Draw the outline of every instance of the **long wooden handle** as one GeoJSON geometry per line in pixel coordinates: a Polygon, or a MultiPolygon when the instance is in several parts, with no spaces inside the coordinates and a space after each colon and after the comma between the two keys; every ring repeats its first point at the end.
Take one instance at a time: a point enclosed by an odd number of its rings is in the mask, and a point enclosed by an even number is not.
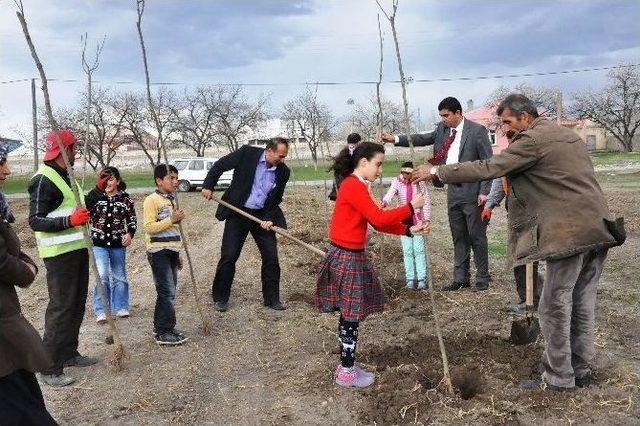
{"type": "MultiPolygon", "coordinates": [[[[299,245],[304,247],[313,252],[321,257],[325,257],[327,253],[299,239],[288,232],[282,228],[276,226],[272,226],[271,230],[294,242],[299,245]]],[[[249,219],[257,223],[261,223],[263,221],[235,206],[212,195],[211,199],[216,202],[249,219]]]]}
{"type": "Polygon", "coordinates": [[[527,263],[526,266],[526,302],[525,300],[527,310],[533,309],[533,281],[534,277],[533,276],[533,263],[527,263]]]}

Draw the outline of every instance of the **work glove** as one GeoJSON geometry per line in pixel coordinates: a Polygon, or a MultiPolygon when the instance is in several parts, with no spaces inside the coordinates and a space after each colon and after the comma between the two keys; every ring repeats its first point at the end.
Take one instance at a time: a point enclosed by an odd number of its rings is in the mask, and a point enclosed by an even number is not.
{"type": "Polygon", "coordinates": [[[71,227],[81,226],[86,224],[89,221],[90,217],[89,213],[87,209],[82,207],[73,211],[73,212],[69,217],[69,223],[71,227]]]}
{"type": "Polygon", "coordinates": [[[108,180],[112,177],[111,173],[110,173],[106,171],[102,171],[96,178],[96,188],[103,192],[104,192],[107,185],[108,180]]]}
{"type": "Polygon", "coordinates": [[[492,213],[492,209],[490,209],[485,207],[482,211],[481,214],[481,220],[488,223],[491,218],[492,213]]]}

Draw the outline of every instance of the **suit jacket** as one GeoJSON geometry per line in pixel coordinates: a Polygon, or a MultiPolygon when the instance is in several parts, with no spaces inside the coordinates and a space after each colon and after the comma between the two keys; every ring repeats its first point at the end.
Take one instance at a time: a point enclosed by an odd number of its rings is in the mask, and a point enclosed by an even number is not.
{"type": "Polygon", "coordinates": [[[0,217],[0,377],[3,377],[19,369],[25,369],[32,372],[42,371],[50,367],[51,363],[38,333],[22,314],[15,286],[28,287],[36,277],[25,262],[35,265],[31,259],[20,250],[20,241],[11,226],[0,217]]]}
{"type": "MultiPolygon", "coordinates": [[[[461,137],[458,161],[463,162],[487,159],[492,156],[492,151],[487,129],[483,126],[465,118],[461,137]]],[[[479,194],[488,195],[491,187],[491,180],[486,181],[459,184],[457,185],[448,185],[448,202],[450,205],[458,203],[476,203],[479,194]]],[[[440,149],[450,134],[450,129],[440,122],[437,127],[433,132],[425,134],[415,134],[411,135],[413,146],[424,146],[433,145],[434,153],[440,149]]],[[[396,146],[409,146],[407,136],[401,135],[396,146]]],[[[446,156],[442,163],[446,163],[446,156]]]]}
{"type": "MultiPolygon", "coordinates": [[[[208,173],[203,184],[204,189],[213,190],[223,172],[234,169],[234,174],[229,187],[222,195],[222,199],[239,208],[243,208],[250,195],[259,159],[264,151],[260,148],[245,145],[236,151],[223,157],[216,161],[208,173]]],[[[285,188],[290,175],[290,170],[284,163],[280,163],[276,166],[275,175],[275,186],[268,194],[261,219],[271,221],[277,226],[286,228],[286,221],[280,206],[285,188]]],[[[235,212],[220,204],[216,213],[216,218],[221,221],[230,217],[235,212]]]]}
{"type": "Polygon", "coordinates": [[[538,117],[527,130],[516,134],[507,148],[489,160],[462,163],[438,167],[438,175],[444,183],[469,182],[506,176],[511,188],[507,196],[509,231],[508,251],[515,266],[541,260],[565,258],[586,251],[618,245],[624,242],[624,227],[622,221],[611,221],[611,216],[603,193],[596,179],[592,163],[585,144],[575,132],[544,119],[538,117]]]}

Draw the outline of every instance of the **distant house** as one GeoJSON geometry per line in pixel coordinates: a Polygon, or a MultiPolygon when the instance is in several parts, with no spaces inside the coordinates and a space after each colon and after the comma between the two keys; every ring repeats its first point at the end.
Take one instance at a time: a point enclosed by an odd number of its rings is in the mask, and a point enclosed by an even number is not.
{"type": "MultiPolygon", "coordinates": [[[[587,145],[587,149],[591,151],[609,149],[606,132],[603,128],[588,120],[567,117],[562,119],[561,125],[575,131],[587,145]]],[[[508,146],[508,142],[506,137],[502,131],[498,128],[499,122],[494,109],[485,106],[468,111],[464,114],[465,118],[472,120],[487,127],[494,155],[498,153],[508,146]]]]}

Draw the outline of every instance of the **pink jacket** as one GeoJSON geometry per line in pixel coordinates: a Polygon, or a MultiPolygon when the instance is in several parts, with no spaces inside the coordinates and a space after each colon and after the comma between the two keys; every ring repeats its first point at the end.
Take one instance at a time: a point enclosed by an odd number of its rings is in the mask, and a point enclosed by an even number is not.
{"type": "Polygon", "coordinates": [[[397,194],[400,206],[408,203],[412,200],[407,199],[407,191],[410,185],[414,194],[418,193],[422,194],[425,199],[425,203],[422,209],[415,212],[413,219],[413,223],[415,224],[419,221],[430,221],[430,199],[425,182],[411,183],[400,176],[396,176],[392,181],[389,189],[383,198],[382,203],[383,207],[387,207],[397,194]]]}

